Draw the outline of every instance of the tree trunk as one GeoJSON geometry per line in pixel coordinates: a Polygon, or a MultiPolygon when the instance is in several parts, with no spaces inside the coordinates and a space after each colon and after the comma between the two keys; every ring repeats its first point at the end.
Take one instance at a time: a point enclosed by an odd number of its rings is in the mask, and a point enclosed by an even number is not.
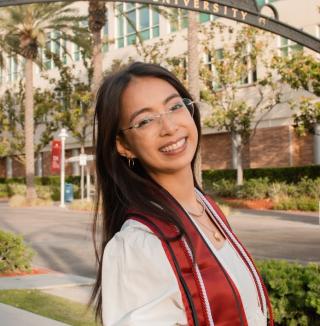
{"type": "Polygon", "coordinates": [[[35,168],[34,161],[34,125],[33,102],[33,63],[31,59],[26,59],[25,70],[25,154],[26,160],[25,164],[26,172],[26,181],[27,191],[26,196],[28,200],[34,199],[37,197],[34,185],[34,172],[35,168]]]}
{"type": "Polygon", "coordinates": [[[314,164],[319,165],[320,165],[320,123],[316,123],[314,129],[314,164]]]}
{"type": "MultiPolygon", "coordinates": [[[[82,164],[80,167],[81,174],[80,179],[80,188],[81,200],[84,200],[84,167],[82,164]]],[[[85,151],[84,144],[81,144],[81,154],[85,154],[85,151]]]]}
{"type": "Polygon", "coordinates": [[[235,132],[231,134],[232,139],[233,151],[233,155],[235,155],[235,157],[233,157],[233,164],[235,164],[235,167],[237,171],[237,185],[243,185],[243,175],[242,156],[242,139],[240,134],[235,132]]]}
{"type": "Polygon", "coordinates": [[[103,60],[102,52],[102,48],[101,29],[98,33],[96,31],[92,33],[93,41],[93,55],[92,59],[93,65],[93,76],[91,88],[93,95],[95,96],[102,78],[102,58],[103,60]]]}
{"type": "MultiPolygon", "coordinates": [[[[191,94],[193,98],[198,103],[200,99],[200,93],[199,70],[199,62],[198,39],[198,12],[189,11],[188,18],[188,87],[191,94]]],[[[195,167],[196,177],[197,181],[200,186],[202,185],[202,180],[201,157],[201,149],[200,147],[197,157],[195,167]]],[[[198,135],[200,140],[201,136],[202,135],[198,135]]]]}

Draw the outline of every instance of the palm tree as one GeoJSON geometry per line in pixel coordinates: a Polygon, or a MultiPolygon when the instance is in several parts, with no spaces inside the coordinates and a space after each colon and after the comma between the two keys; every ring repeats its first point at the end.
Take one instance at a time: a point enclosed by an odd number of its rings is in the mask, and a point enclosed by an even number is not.
{"type": "MultiPolygon", "coordinates": [[[[0,28],[3,40],[0,45],[2,45],[2,50],[9,55],[16,55],[24,59],[25,81],[25,150],[26,162],[25,167],[26,171],[27,199],[37,198],[34,186],[34,131],[33,96],[33,63],[41,65],[41,53],[40,49],[45,49],[46,38],[46,34],[54,30],[63,31],[74,24],[75,16],[75,10],[67,7],[68,3],[47,3],[45,4],[32,4],[28,5],[7,7],[1,10],[0,15],[0,28]]],[[[53,42],[59,42],[60,46],[60,39],[57,39],[53,42]]]]}
{"type": "Polygon", "coordinates": [[[101,52],[102,46],[101,31],[104,26],[106,22],[106,6],[105,1],[93,0],[89,0],[88,14],[88,19],[89,29],[92,35],[93,48],[92,53],[93,79],[92,77],[92,91],[94,95],[97,90],[99,83],[101,79],[102,75],[102,50],[101,52]]]}
{"type": "MultiPolygon", "coordinates": [[[[199,67],[198,32],[199,25],[198,18],[199,14],[197,13],[199,12],[189,11],[188,16],[188,32],[187,36],[188,50],[188,86],[189,90],[195,101],[199,102],[200,98],[200,86],[199,71],[199,67]]],[[[202,181],[201,172],[201,150],[199,150],[196,162],[196,174],[197,180],[200,185],[202,181]]],[[[201,135],[198,136],[201,137],[201,135]]]]}

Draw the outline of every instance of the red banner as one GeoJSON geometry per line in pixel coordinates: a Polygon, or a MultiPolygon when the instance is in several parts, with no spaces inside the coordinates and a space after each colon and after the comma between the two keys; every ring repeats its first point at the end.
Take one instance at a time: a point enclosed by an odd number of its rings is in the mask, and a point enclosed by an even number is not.
{"type": "Polygon", "coordinates": [[[51,146],[51,173],[60,172],[61,166],[61,141],[59,140],[53,140],[51,146]]]}

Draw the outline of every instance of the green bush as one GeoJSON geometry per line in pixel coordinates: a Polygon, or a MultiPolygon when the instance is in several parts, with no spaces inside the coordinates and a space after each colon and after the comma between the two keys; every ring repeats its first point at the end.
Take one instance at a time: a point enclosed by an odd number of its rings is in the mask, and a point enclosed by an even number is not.
{"type": "Polygon", "coordinates": [[[320,199],[320,178],[318,178],[314,180],[309,179],[305,177],[297,184],[297,188],[299,195],[306,195],[307,193],[308,197],[310,197],[316,199],[320,199]]]}
{"type": "Polygon", "coordinates": [[[268,198],[270,198],[276,202],[277,202],[283,198],[294,197],[298,197],[299,195],[296,185],[292,184],[287,184],[283,182],[274,182],[269,185],[268,190],[268,198]]]}
{"type": "Polygon", "coordinates": [[[24,196],[26,195],[26,186],[25,184],[15,183],[8,183],[8,193],[10,197],[15,195],[19,195],[24,196]]]}
{"type": "Polygon", "coordinates": [[[316,199],[304,196],[294,198],[286,197],[278,199],[278,201],[274,202],[273,208],[279,210],[291,210],[312,211],[318,211],[319,203],[320,202],[316,199]]]}
{"type": "Polygon", "coordinates": [[[276,325],[283,325],[320,326],[320,265],[310,263],[306,267],[295,263],[289,263],[285,261],[279,261],[269,260],[267,261],[258,261],[257,266],[260,271],[266,285],[271,301],[276,325]]]}
{"type": "Polygon", "coordinates": [[[16,235],[12,233],[0,230],[0,272],[10,272],[18,270],[23,271],[29,271],[31,267],[31,261],[34,254],[33,250],[28,247],[24,242],[22,236],[16,235]]]}
{"type": "Polygon", "coordinates": [[[35,186],[37,195],[40,199],[51,199],[52,195],[52,190],[50,186],[42,185],[37,185],[35,186]]]}
{"type": "MultiPolygon", "coordinates": [[[[268,178],[270,182],[298,183],[302,179],[306,177],[313,180],[320,177],[320,169],[319,165],[311,165],[313,166],[294,167],[272,168],[266,168],[244,169],[244,178],[245,180],[261,178],[268,178]]],[[[211,184],[222,179],[232,180],[236,181],[236,170],[232,169],[228,169],[224,170],[206,170],[202,173],[204,184],[211,184]]]]}
{"type": "Polygon", "coordinates": [[[214,182],[211,184],[210,191],[213,195],[216,195],[224,197],[235,197],[237,192],[237,187],[236,185],[233,181],[225,179],[221,179],[221,180],[214,182]]]}
{"type": "Polygon", "coordinates": [[[237,192],[237,198],[263,199],[267,198],[268,194],[269,184],[269,179],[267,178],[259,178],[257,179],[248,179],[250,180],[244,182],[243,186],[239,187],[238,191],[237,192]]]}
{"type": "Polygon", "coordinates": [[[0,184],[0,198],[4,197],[8,197],[9,196],[8,191],[8,189],[7,184],[0,184]]]}
{"type": "MultiPolygon", "coordinates": [[[[35,177],[35,183],[36,191],[40,199],[51,199],[55,201],[60,201],[60,176],[50,176],[48,177],[35,177]]],[[[0,197],[11,197],[17,195],[25,196],[26,192],[25,178],[11,178],[7,179],[0,179],[0,197]]],[[[80,198],[80,176],[67,176],[64,182],[73,184],[74,196],[75,199],[80,198]]]]}

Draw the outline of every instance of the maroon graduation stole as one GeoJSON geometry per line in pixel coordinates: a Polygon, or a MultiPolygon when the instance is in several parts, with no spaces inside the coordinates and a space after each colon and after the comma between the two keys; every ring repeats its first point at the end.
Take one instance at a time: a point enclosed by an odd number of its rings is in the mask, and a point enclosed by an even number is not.
{"type": "MultiPolygon", "coordinates": [[[[170,202],[179,216],[189,236],[195,251],[196,262],[194,262],[190,248],[184,237],[175,241],[164,240],[166,237],[173,238],[179,234],[176,227],[147,214],[132,210],[128,211],[127,218],[136,220],[144,224],[151,229],[153,233],[157,235],[161,241],[167,257],[177,278],[189,326],[215,326],[247,326],[248,324],[240,295],[236,286],[227,272],[212,252],[194,224],[188,215],[178,203],[171,196],[170,202]]],[[[214,201],[197,190],[199,196],[205,204],[211,216],[240,256],[248,268],[255,282],[261,309],[265,315],[269,310],[269,325],[273,326],[272,310],[267,291],[250,255],[234,234],[224,215],[214,201]]]]}

